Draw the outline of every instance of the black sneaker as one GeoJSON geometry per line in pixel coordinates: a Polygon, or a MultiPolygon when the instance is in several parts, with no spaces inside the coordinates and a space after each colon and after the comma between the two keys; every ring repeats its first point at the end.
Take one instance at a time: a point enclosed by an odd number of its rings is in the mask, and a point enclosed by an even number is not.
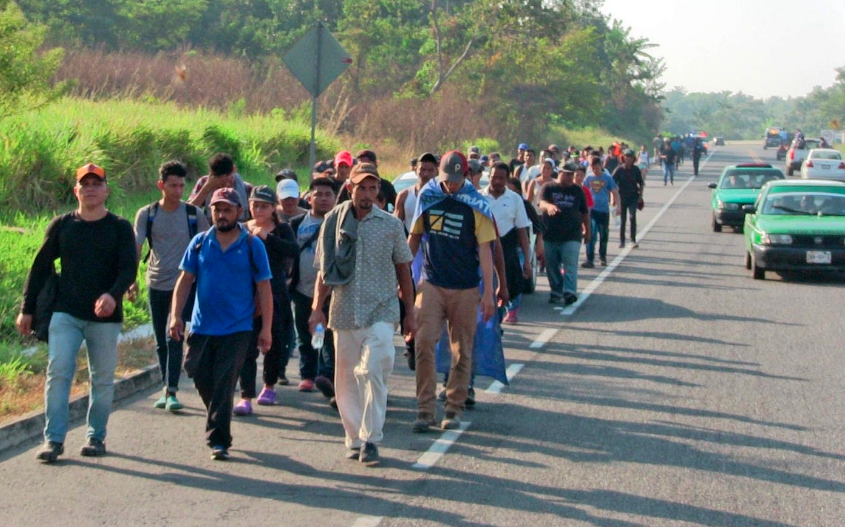
{"type": "Polygon", "coordinates": [[[368,466],[372,466],[379,463],[379,454],[377,446],[373,443],[367,442],[361,447],[358,460],[359,462],[368,466]]]}
{"type": "Polygon", "coordinates": [[[63,443],[48,441],[43,446],[37,453],[36,458],[44,463],[52,463],[56,461],[58,457],[64,453],[63,443]]]}
{"type": "Polygon", "coordinates": [[[359,460],[360,452],[360,448],[353,448],[348,451],[346,455],[346,459],[354,461],[358,461],[359,460]]]}
{"type": "Polygon", "coordinates": [[[466,407],[470,408],[474,408],[476,404],[475,396],[475,392],[473,387],[469,387],[468,390],[467,397],[465,403],[466,407]]]}
{"type": "Polygon", "coordinates": [[[218,461],[227,461],[231,458],[227,448],[222,446],[213,446],[212,449],[211,459],[218,461]]]}
{"type": "Polygon", "coordinates": [[[619,247],[620,248],[625,248],[625,244],[624,242],[620,242],[619,247]]]}
{"type": "Polygon", "coordinates": [[[602,259],[601,258],[600,263],[602,267],[607,267],[608,264],[606,259],[602,259]]]}
{"type": "Polygon", "coordinates": [[[581,265],[582,268],[594,268],[595,266],[593,262],[593,261],[588,260],[584,262],[581,265]]]}
{"type": "Polygon", "coordinates": [[[317,376],[314,380],[315,385],[320,392],[327,398],[331,398],[335,396],[335,391],[333,383],[330,379],[324,376],[317,376]]]}
{"type": "Polygon", "coordinates": [[[550,296],[548,300],[548,303],[551,304],[556,304],[560,302],[560,297],[554,296],[550,296]]]}
{"type": "Polygon", "coordinates": [[[572,293],[565,293],[564,296],[564,301],[565,305],[570,305],[576,302],[578,299],[577,295],[576,295],[572,293]]]}
{"type": "Polygon", "coordinates": [[[98,439],[94,438],[88,438],[88,443],[81,447],[80,452],[81,456],[92,457],[97,457],[102,456],[106,454],[106,447],[104,442],[98,439]]]}

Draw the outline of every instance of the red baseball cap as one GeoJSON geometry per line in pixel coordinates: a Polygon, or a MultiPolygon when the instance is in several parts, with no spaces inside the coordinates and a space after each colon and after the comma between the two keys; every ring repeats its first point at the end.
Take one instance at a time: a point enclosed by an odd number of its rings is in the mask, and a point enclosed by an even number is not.
{"type": "Polygon", "coordinates": [[[334,159],[334,164],[335,168],[339,167],[341,164],[345,164],[351,167],[353,164],[353,159],[351,153],[348,151],[344,150],[337,153],[334,159]]]}

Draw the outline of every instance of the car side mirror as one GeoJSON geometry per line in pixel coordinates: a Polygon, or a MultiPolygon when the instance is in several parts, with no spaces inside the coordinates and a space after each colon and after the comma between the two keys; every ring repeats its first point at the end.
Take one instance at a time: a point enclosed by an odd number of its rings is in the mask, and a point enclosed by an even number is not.
{"type": "Polygon", "coordinates": [[[756,212],[756,207],[753,205],[744,205],[742,208],[743,212],[747,214],[755,214],[756,212]]]}
{"type": "Polygon", "coordinates": [[[708,188],[713,189],[717,189],[717,183],[709,183],[708,186],[708,188]]]}

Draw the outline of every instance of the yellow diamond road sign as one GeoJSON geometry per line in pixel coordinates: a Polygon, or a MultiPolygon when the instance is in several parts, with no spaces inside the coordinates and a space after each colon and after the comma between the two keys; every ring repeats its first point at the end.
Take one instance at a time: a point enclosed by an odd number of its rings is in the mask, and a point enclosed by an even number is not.
{"type": "Polygon", "coordinates": [[[321,21],[307,33],[283,56],[283,60],[293,74],[314,97],[318,97],[351,63],[352,59],[321,21]]]}

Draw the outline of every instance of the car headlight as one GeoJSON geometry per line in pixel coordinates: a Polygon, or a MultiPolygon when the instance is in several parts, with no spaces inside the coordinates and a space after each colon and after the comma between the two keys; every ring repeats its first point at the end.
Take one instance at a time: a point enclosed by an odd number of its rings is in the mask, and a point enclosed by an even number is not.
{"type": "Polygon", "coordinates": [[[740,208],[740,204],[736,203],[725,202],[719,201],[718,203],[718,207],[723,210],[739,210],[740,208]]]}
{"type": "Polygon", "coordinates": [[[793,243],[792,236],[787,234],[775,234],[761,233],[761,243],[767,245],[788,245],[793,243]]]}

